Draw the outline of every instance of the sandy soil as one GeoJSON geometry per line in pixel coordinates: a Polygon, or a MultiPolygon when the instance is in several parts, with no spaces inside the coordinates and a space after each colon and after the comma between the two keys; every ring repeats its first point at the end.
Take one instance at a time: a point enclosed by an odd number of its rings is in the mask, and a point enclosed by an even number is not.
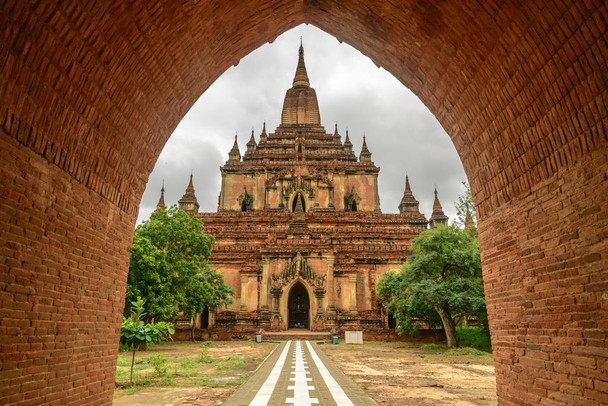
{"type": "Polygon", "coordinates": [[[368,392],[379,404],[397,406],[408,404],[419,406],[434,405],[495,405],[497,401],[495,390],[495,374],[491,355],[448,355],[445,350],[421,350],[419,345],[404,343],[367,342],[363,345],[322,345],[323,351],[348,375],[368,392]]]}

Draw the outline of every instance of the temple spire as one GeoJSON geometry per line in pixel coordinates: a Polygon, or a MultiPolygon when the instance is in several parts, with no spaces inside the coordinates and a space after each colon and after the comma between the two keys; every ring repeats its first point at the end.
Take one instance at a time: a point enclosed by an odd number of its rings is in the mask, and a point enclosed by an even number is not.
{"type": "Polygon", "coordinates": [[[336,141],[340,141],[340,133],[338,131],[338,123],[336,120],[336,123],[334,127],[334,140],[336,141]]]}
{"type": "Polygon", "coordinates": [[[361,152],[359,157],[359,161],[362,162],[371,162],[371,157],[372,155],[368,148],[366,142],[366,138],[364,134],[363,138],[363,142],[361,152]]]}
{"type": "Polygon", "coordinates": [[[353,146],[350,140],[349,135],[348,129],[347,128],[346,133],[345,140],[343,145],[345,150],[352,150],[352,146],[353,146]]]}
{"type": "Polygon", "coordinates": [[[179,208],[192,214],[197,213],[200,207],[198,203],[193,185],[193,175],[191,172],[189,183],[183,196],[178,202],[179,208]]]}
{"type": "Polygon", "coordinates": [[[299,56],[298,63],[292,86],[295,87],[302,87],[300,86],[309,87],[310,84],[305,65],[304,56],[304,51],[303,46],[301,41],[299,52],[299,56]]]}
{"type": "Polygon", "coordinates": [[[398,207],[400,214],[410,213],[414,213],[419,214],[419,201],[415,199],[412,192],[409,181],[408,175],[406,175],[405,186],[404,194],[398,207]]]}
{"type": "Polygon", "coordinates": [[[264,121],[263,125],[263,129],[261,134],[260,135],[260,142],[268,140],[267,139],[267,135],[265,121],[264,121]]]}
{"type": "Polygon", "coordinates": [[[233,146],[229,153],[229,160],[232,161],[240,161],[241,156],[240,153],[237,140],[237,134],[235,134],[235,138],[233,146]]]}
{"type": "Polygon", "coordinates": [[[254,132],[254,130],[252,129],[250,138],[246,145],[247,147],[247,151],[251,151],[256,149],[257,145],[255,141],[254,132]]]}
{"type": "Polygon", "coordinates": [[[161,208],[165,209],[166,207],[165,201],[164,198],[164,179],[162,185],[161,190],[161,194],[158,202],[156,207],[157,209],[161,208]]]}
{"type": "Polygon", "coordinates": [[[439,201],[438,196],[438,192],[435,184],[434,194],[434,198],[433,211],[442,211],[442,207],[439,201]]]}
{"type": "Polygon", "coordinates": [[[320,117],[318,103],[316,93],[313,88],[311,88],[304,60],[304,50],[301,43],[299,50],[299,55],[297,67],[291,88],[287,90],[283,104],[283,108],[281,116],[281,125],[309,125],[320,126],[320,117]]]}
{"type": "Polygon", "coordinates": [[[435,185],[434,195],[435,195],[434,199],[433,210],[432,215],[429,221],[430,228],[436,228],[441,225],[448,225],[448,218],[444,213],[441,205],[438,198],[438,193],[435,185]]]}

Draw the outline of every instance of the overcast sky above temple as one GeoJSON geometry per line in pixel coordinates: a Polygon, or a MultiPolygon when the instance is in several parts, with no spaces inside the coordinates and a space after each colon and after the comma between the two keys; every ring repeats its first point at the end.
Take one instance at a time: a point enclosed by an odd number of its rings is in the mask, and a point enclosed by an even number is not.
{"type": "Polygon", "coordinates": [[[165,184],[165,200],[168,205],[176,204],[185,191],[191,171],[201,211],[216,211],[221,179],[219,168],[226,161],[236,133],[242,155],[253,127],[258,142],[264,120],[270,133],[279,125],[282,105],[286,90],[291,87],[298,59],[298,50],[302,36],[305,53],[305,60],[311,86],[316,90],[322,122],[327,132],[333,133],[335,122],[343,139],[348,128],[355,155],[359,155],[364,133],[374,162],[380,167],[379,190],[382,213],[395,213],[403,194],[406,171],[409,176],[414,196],[420,201],[420,211],[430,218],[436,184],[445,214],[453,221],[456,214],[454,203],[464,190],[462,183],[466,178],[461,162],[450,139],[433,115],[414,94],[390,74],[351,46],[310,25],[301,25],[283,34],[271,44],[265,44],[242,59],[236,67],[231,67],[204,93],[182,120],[165,146],[149,179],[140,207],[138,223],[147,219],[156,206],[163,180],[165,184]]]}

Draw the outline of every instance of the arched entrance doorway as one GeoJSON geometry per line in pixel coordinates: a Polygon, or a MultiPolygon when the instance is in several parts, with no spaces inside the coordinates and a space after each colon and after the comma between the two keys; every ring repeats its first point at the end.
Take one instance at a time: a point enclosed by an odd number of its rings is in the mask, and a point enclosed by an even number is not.
{"type": "Polygon", "coordinates": [[[288,301],[288,328],[302,328],[309,329],[310,302],[307,290],[305,288],[300,282],[294,285],[289,294],[288,301]]]}
{"type": "Polygon", "coordinates": [[[201,323],[200,328],[205,329],[209,327],[209,307],[207,306],[205,306],[203,311],[201,315],[201,323]]]}

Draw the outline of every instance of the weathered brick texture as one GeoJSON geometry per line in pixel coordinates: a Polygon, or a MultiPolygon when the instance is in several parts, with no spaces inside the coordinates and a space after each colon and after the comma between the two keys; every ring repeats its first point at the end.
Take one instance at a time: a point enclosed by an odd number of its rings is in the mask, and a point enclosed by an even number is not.
{"type": "Polygon", "coordinates": [[[127,268],[127,253],[139,202],[148,176],[167,137],[193,103],[221,73],[251,51],[297,24],[309,22],[358,48],[415,92],[438,118],[454,142],[469,177],[479,213],[483,262],[495,353],[500,404],[608,404],[607,314],[608,310],[608,138],[607,9],[604,1],[405,1],[383,2],[346,0],[292,1],[37,1],[6,0],[0,3],[0,204],[2,217],[0,272],[0,404],[94,404],[111,402],[114,363],[127,268]]]}

